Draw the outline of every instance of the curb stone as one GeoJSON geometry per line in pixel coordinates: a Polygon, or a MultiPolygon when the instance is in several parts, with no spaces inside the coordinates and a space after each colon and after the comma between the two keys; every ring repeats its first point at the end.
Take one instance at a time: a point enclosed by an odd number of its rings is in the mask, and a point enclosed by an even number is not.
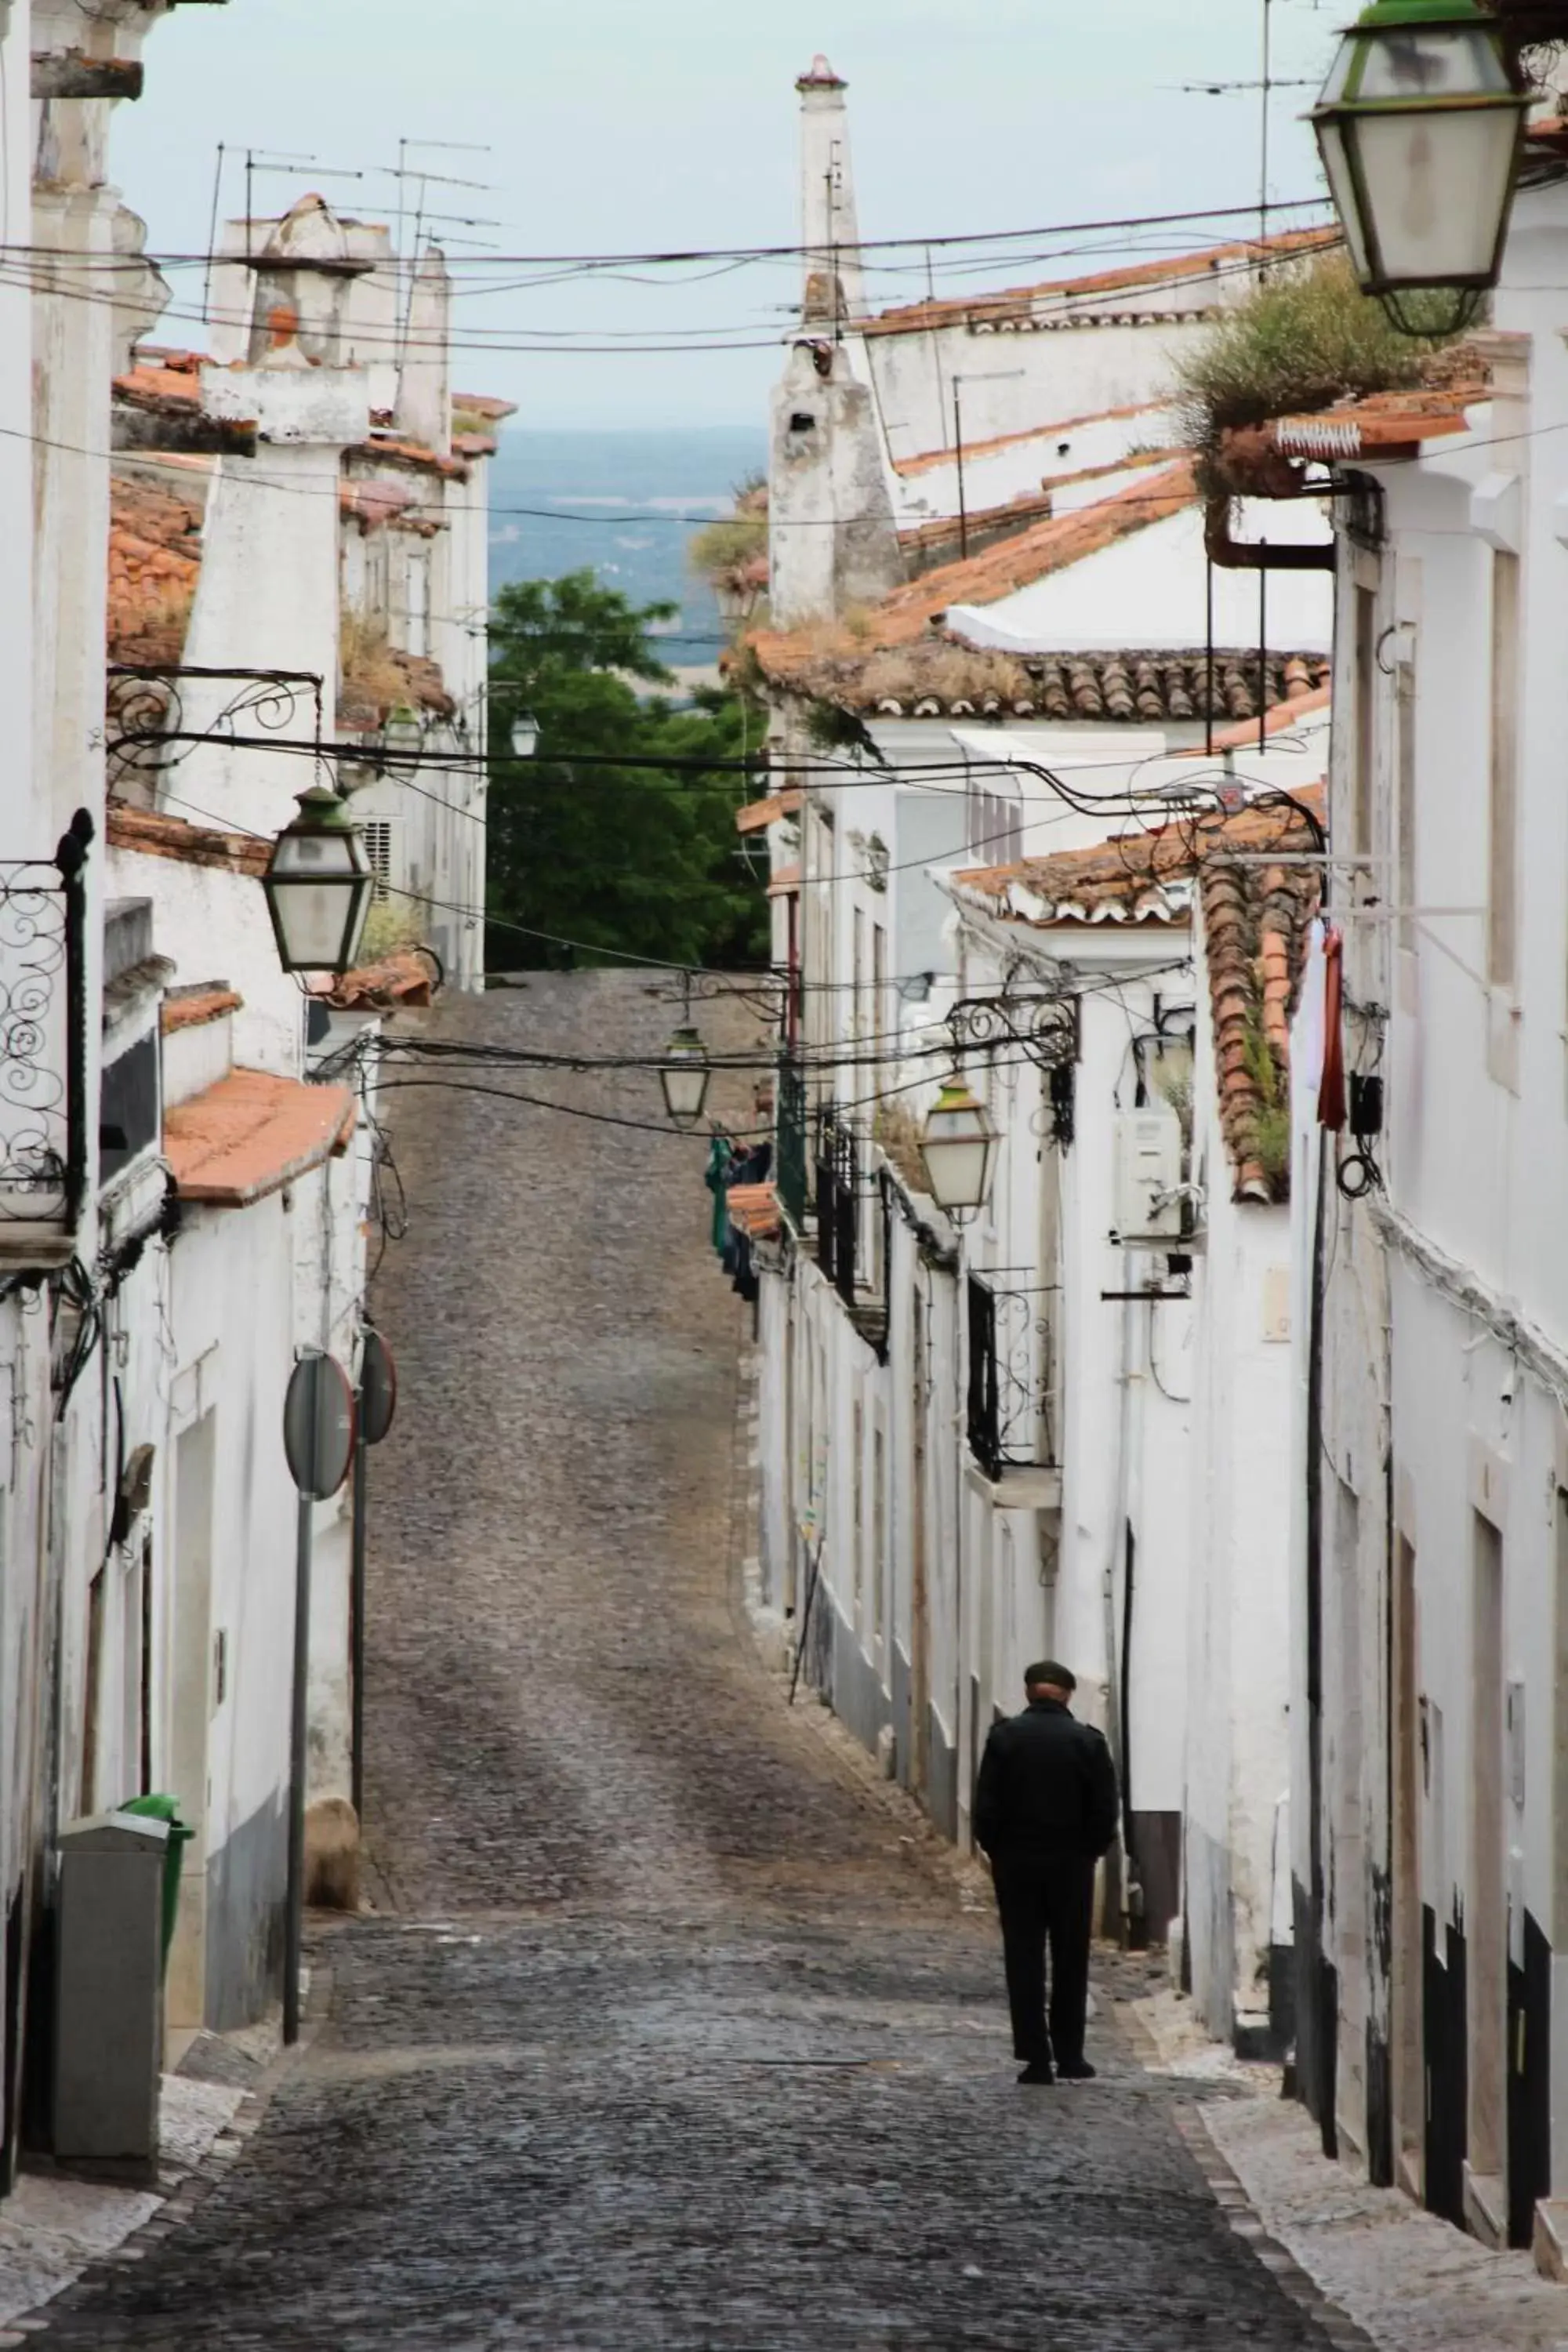
{"type": "Polygon", "coordinates": [[[115,2247],[93,2259],[43,2304],[7,2321],[0,2330],[0,2347],[35,2343],[47,2349],[55,2318],[85,2301],[98,2277],[115,2267],[137,2262],[189,2220],[227,2178],[262,2123],[281,2084],[311,2049],[329,2016],[331,2004],[331,1971],[318,1951],[311,1955],[300,2041],[290,2049],[282,2049],[270,2060],[200,2161],[182,2174],[152,2214],[115,2247]]]}
{"type": "MultiPolygon", "coordinates": [[[[1321,2329],[1328,2342],[1346,2352],[1379,2352],[1374,2339],[1328,2297],[1289,2252],[1268,2231],[1258,2215],[1240,2179],[1209,2133],[1202,2105],[1182,2101],[1173,2111],[1173,2123],[1233,2233],[1240,2238],[1261,2264],[1268,2270],[1292,2302],[1321,2329]]],[[[1143,2027],[1132,2021],[1132,2034],[1147,2039],[1143,2027]]]]}

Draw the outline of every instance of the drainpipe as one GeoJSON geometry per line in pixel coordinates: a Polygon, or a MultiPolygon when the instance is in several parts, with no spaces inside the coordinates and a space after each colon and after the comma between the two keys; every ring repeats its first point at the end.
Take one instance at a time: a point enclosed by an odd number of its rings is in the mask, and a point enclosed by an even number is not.
{"type": "Polygon", "coordinates": [[[1251,542],[1235,540],[1231,530],[1232,499],[1226,493],[1215,493],[1205,502],[1205,548],[1210,562],[1224,568],[1257,571],[1334,571],[1337,565],[1335,541],[1296,543],[1251,542]]]}

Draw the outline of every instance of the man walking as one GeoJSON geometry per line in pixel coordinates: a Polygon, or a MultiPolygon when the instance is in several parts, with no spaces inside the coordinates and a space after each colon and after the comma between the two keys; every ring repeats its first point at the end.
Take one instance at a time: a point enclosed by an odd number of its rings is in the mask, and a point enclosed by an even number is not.
{"type": "Polygon", "coordinates": [[[1117,1834],[1119,1796],[1114,1767],[1103,1735],[1072,1717],[1068,1705],[1077,1678],[1056,1661],[1041,1661],[1026,1669],[1026,1711],[992,1727],[983,1759],[973,1809],[973,1837],[991,1861],[1001,1921],[1016,2056],[1025,2062],[1020,2083],[1089,2080],[1096,2071],[1083,2056],[1095,1864],[1117,1834]],[[1050,2010],[1047,2028],[1045,1946],[1050,1943],[1050,2010]]]}

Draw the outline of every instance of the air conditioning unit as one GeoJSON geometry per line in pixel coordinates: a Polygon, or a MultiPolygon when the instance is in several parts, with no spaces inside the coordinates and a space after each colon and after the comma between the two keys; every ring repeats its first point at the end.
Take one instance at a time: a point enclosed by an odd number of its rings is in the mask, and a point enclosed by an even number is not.
{"type": "Polygon", "coordinates": [[[1182,1231],[1183,1135],[1179,1117],[1172,1108],[1161,1104],[1117,1116],[1114,1137],[1113,1189],[1115,1233],[1121,1241],[1167,1241],[1180,1237],[1182,1231]]]}

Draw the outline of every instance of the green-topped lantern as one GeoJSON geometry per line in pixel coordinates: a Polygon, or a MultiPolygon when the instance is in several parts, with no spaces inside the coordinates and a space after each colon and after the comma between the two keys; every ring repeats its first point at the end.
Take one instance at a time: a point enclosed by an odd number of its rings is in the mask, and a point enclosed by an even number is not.
{"type": "Polygon", "coordinates": [[[1358,281],[1364,292],[1379,297],[1401,332],[1428,334],[1457,331],[1473,317],[1483,292],[1497,282],[1528,105],[1506,52],[1501,26],[1471,0],[1375,0],[1346,32],[1310,119],[1358,281]]]}
{"type": "Polygon", "coordinates": [[[938,1097],[926,1118],[920,1146],[929,1192],[940,1208],[950,1213],[979,1209],[989,1200],[1000,1138],[985,1109],[960,1075],[942,1082],[938,1097]]]}
{"type": "Polygon", "coordinates": [[[262,881],[282,966],[288,971],[342,973],[353,967],[375,883],[360,829],[350,817],[346,803],[325,784],[317,783],[297,797],[300,814],[277,838],[262,881]]]}

